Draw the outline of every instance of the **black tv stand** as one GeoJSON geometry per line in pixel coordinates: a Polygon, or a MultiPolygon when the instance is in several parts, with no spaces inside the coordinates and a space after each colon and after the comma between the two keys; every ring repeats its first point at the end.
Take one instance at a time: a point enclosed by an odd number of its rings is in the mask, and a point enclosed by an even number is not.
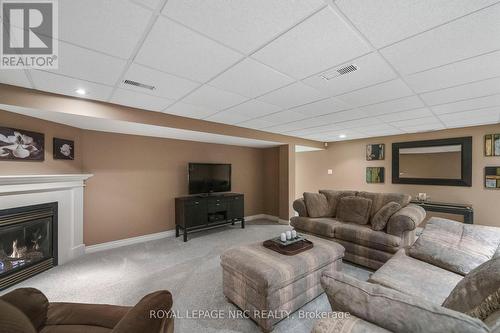
{"type": "Polygon", "coordinates": [[[175,198],[176,230],[176,237],[180,237],[180,230],[182,229],[184,242],[186,242],[188,233],[209,229],[229,224],[233,225],[237,222],[241,222],[241,228],[245,228],[244,213],[244,195],[236,193],[211,193],[202,195],[188,196],[175,198]]]}

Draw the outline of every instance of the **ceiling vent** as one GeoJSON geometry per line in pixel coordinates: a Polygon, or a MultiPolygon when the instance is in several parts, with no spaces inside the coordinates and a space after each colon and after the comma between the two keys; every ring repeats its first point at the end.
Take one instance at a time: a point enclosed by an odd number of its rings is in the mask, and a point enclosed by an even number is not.
{"type": "Polygon", "coordinates": [[[123,84],[131,85],[145,89],[152,90],[156,89],[155,88],[154,86],[145,84],[130,80],[124,80],[123,84]]]}
{"type": "Polygon", "coordinates": [[[348,74],[357,70],[358,70],[358,67],[354,64],[349,64],[351,65],[344,66],[322,74],[321,73],[320,77],[325,80],[330,80],[339,76],[343,75],[348,74]]]}

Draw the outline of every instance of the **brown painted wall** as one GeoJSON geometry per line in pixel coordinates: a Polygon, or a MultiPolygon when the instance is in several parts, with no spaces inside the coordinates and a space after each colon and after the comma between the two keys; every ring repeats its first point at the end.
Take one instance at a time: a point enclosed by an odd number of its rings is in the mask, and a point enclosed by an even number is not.
{"type": "Polygon", "coordinates": [[[91,131],[83,131],[83,170],[94,175],[87,183],[85,194],[85,222],[84,237],[86,245],[95,244],[174,229],[175,223],[174,210],[174,197],[187,195],[187,162],[232,163],[232,191],[245,193],[245,215],[263,214],[265,208],[262,185],[265,181],[263,170],[265,155],[263,149],[201,143],[186,141],[117,134],[91,131]]]}
{"type": "Polygon", "coordinates": [[[26,174],[93,173],[93,177],[88,180],[85,190],[84,225],[84,243],[90,245],[174,229],[174,197],[187,195],[187,162],[219,162],[232,164],[232,191],[245,193],[245,215],[265,214],[278,215],[279,148],[260,149],[147,137],[90,131],[75,128],[12,113],[0,111],[0,126],[12,127],[45,133],[45,142],[46,153],[44,162],[0,162],[0,174],[26,174]],[[76,159],[72,161],[55,161],[52,157],[52,136],[75,140],[76,159]]]}
{"type": "Polygon", "coordinates": [[[261,191],[264,198],[264,213],[269,215],[276,216],[280,215],[279,214],[279,147],[270,148],[264,149],[263,170],[264,175],[263,180],[262,191],[261,191]]]}
{"type": "Polygon", "coordinates": [[[296,159],[296,197],[300,197],[304,191],[316,191],[321,188],[340,189],[352,189],[379,192],[401,192],[410,194],[414,196],[419,192],[427,192],[432,200],[472,204],[475,212],[475,223],[486,225],[500,226],[500,219],[497,212],[500,199],[500,190],[484,190],[484,167],[500,165],[500,157],[484,157],[483,148],[483,138],[486,133],[500,133],[500,125],[491,125],[424,133],[358,140],[334,143],[330,143],[328,149],[323,151],[298,153],[296,159]],[[391,178],[392,170],[391,165],[392,143],[397,142],[456,137],[473,136],[473,187],[461,187],[391,184],[391,178]],[[366,166],[376,166],[385,167],[386,177],[385,184],[365,184],[365,170],[366,166]],[[366,161],[365,154],[366,144],[386,143],[386,159],[382,161],[366,161]],[[327,175],[327,169],[333,169],[333,175],[327,175]]]}
{"type": "Polygon", "coordinates": [[[47,174],[70,173],[82,173],[81,136],[82,130],[80,129],[45,121],[0,110],[0,127],[8,127],[43,133],[45,134],[45,159],[43,162],[17,161],[0,161],[0,175],[17,174],[47,174]],[[52,148],[54,136],[59,138],[75,140],[75,160],[71,161],[67,160],[54,160],[52,148]]]}

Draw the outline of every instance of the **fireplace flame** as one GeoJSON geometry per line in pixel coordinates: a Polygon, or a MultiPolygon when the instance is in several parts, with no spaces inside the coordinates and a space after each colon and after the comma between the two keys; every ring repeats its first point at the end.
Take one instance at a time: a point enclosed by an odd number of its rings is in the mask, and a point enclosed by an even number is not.
{"type": "Polygon", "coordinates": [[[19,248],[18,245],[18,239],[14,240],[12,246],[13,250],[11,255],[9,256],[10,258],[19,259],[23,257],[27,250],[27,249],[28,248],[24,247],[19,248]]]}

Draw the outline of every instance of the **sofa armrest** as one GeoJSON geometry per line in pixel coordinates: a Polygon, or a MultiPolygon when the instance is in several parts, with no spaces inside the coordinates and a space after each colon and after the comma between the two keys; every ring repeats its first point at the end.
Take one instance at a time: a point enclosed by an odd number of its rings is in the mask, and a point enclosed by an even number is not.
{"type": "Polygon", "coordinates": [[[343,332],[347,333],[354,332],[385,333],[390,333],[392,332],[380,327],[375,325],[369,322],[355,316],[345,313],[348,317],[340,318],[335,315],[338,314],[333,312],[328,314],[327,318],[321,319],[316,322],[315,323],[311,332],[312,333],[326,333],[343,332]]]}
{"type": "Polygon", "coordinates": [[[63,302],[54,302],[49,304],[48,316],[46,325],[50,326],[69,325],[77,325],[96,326],[113,329],[123,317],[124,317],[132,307],[101,304],[68,303],[63,302]]]}
{"type": "Polygon", "coordinates": [[[303,198],[298,198],[300,199],[296,199],[293,203],[293,209],[298,213],[300,217],[308,217],[307,209],[303,198]]]}
{"type": "Polygon", "coordinates": [[[410,231],[415,230],[418,225],[425,219],[426,214],[425,210],[421,207],[417,205],[413,204],[409,204],[401,209],[399,211],[392,215],[387,224],[387,233],[393,235],[401,237],[405,231],[410,231]]]}
{"type": "Polygon", "coordinates": [[[438,333],[444,332],[465,333],[489,333],[488,327],[480,320],[459,312],[451,310],[421,298],[403,293],[380,285],[362,281],[340,272],[326,271],[322,273],[321,284],[333,309],[348,313],[392,332],[398,333],[415,332],[438,333]]]}
{"type": "Polygon", "coordinates": [[[18,288],[2,296],[1,299],[15,307],[25,314],[30,320],[34,328],[38,330],[46,323],[49,304],[47,298],[42,292],[34,288],[18,288]]]}

